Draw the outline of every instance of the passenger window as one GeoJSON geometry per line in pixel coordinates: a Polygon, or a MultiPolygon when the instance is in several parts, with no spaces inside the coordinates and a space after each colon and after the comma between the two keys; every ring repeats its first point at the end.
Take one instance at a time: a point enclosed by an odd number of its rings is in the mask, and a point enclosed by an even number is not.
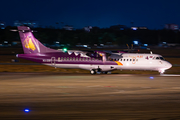
{"type": "Polygon", "coordinates": [[[127,60],[128,62],[128,59],[127,60]]]}
{"type": "Polygon", "coordinates": [[[125,59],[124,60],[125,62],[125,59]]]}
{"type": "Polygon", "coordinates": [[[132,61],[132,59],[129,60],[132,61]]]}

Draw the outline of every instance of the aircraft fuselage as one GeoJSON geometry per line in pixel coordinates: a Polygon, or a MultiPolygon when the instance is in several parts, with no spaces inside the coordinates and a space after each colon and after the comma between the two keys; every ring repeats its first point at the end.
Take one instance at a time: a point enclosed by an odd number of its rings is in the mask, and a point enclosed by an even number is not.
{"type": "Polygon", "coordinates": [[[23,54],[19,54],[18,57],[21,58],[29,60],[54,67],[61,68],[78,68],[88,70],[96,70],[98,69],[103,72],[104,71],[110,71],[118,69],[121,70],[151,70],[156,71],[163,72],[167,69],[168,69],[173,66],[168,62],[163,59],[161,55],[155,54],[144,54],[128,53],[124,53],[121,55],[119,55],[119,58],[108,58],[106,59],[108,60],[104,61],[100,58],[92,57],[85,56],[87,57],[81,57],[81,54],[75,55],[73,52],[70,56],[68,53],[60,52],[55,52],[53,53],[47,53],[23,54]]]}

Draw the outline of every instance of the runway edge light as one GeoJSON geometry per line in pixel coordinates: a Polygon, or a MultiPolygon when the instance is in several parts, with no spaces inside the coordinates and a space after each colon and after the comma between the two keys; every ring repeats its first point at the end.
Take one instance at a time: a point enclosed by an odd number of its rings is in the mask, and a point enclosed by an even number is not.
{"type": "Polygon", "coordinates": [[[30,113],[30,110],[26,108],[25,110],[24,108],[24,112],[28,113],[29,111],[30,113]]]}

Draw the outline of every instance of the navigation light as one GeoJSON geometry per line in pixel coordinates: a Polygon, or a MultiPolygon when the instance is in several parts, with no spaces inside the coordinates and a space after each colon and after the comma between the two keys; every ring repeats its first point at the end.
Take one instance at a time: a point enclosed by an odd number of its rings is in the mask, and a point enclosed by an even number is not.
{"type": "Polygon", "coordinates": [[[63,48],[63,51],[66,52],[67,52],[67,48],[63,48]]]}

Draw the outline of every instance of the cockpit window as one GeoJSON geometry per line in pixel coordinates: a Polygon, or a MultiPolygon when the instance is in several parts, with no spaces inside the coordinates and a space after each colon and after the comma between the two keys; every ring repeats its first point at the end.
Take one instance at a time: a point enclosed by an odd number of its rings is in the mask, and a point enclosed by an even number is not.
{"type": "Polygon", "coordinates": [[[155,57],[152,59],[161,60],[166,60],[162,57],[155,57]]]}
{"type": "Polygon", "coordinates": [[[156,59],[161,59],[158,57],[156,57],[156,59]]]}
{"type": "Polygon", "coordinates": [[[166,60],[162,57],[160,57],[161,60],[166,60]]]}

